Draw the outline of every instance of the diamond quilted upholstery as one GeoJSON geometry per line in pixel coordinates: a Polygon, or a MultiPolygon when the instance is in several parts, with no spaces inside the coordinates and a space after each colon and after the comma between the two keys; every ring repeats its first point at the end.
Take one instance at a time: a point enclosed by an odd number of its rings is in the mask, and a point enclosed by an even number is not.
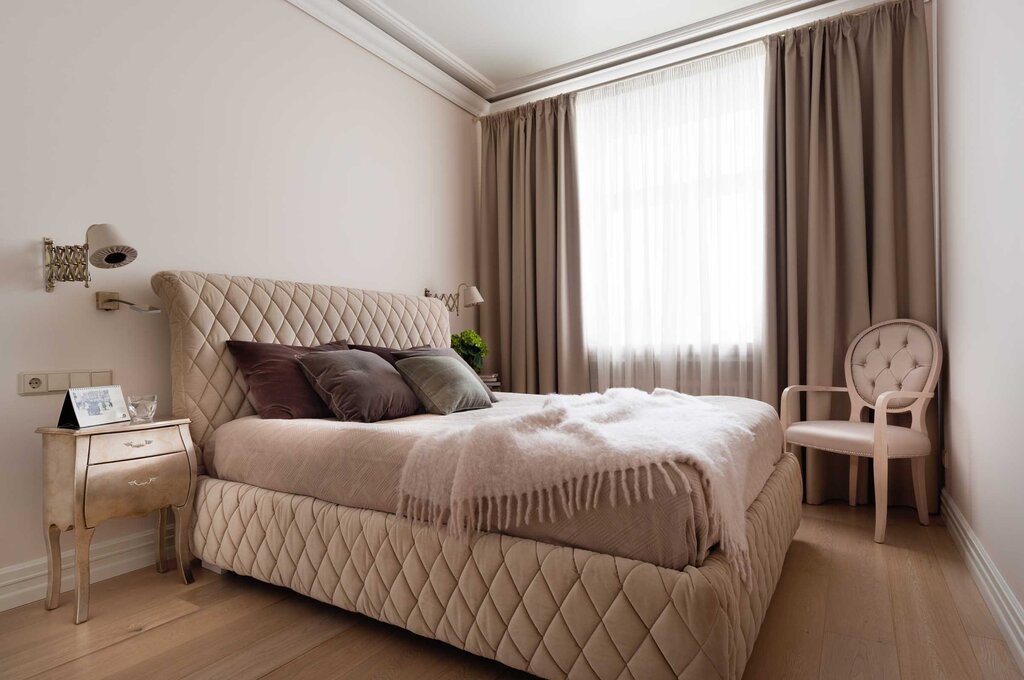
{"type": "Polygon", "coordinates": [[[446,346],[450,343],[448,311],[438,299],[347,288],[194,272],[166,271],[153,275],[151,285],[161,299],[169,319],[171,348],[172,406],[175,416],[191,418],[191,436],[200,449],[219,425],[238,417],[255,413],[243,379],[224,343],[229,339],[309,346],[337,340],[350,340],[354,343],[403,348],[426,345],[446,346]]]}
{"type": "Polygon", "coordinates": [[[318,500],[201,476],[192,541],[196,556],[229,570],[270,582],[547,678],[655,679],[660,678],[740,678],[781,571],[784,556],[800,519],[801,480],[797,459],[787,453],[746,515],[755,578],[749,590],[719,553],[700,566],[675,571],[632,560],[496,534],[481,534],[467,543],[449,537],[447,531],[385,513],[347,508],[318,500]]]}

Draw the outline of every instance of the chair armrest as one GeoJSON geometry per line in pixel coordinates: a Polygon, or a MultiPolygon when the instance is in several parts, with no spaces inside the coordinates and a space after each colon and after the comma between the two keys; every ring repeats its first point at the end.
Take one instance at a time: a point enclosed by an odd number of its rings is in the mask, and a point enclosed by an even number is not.
{"type": "Polygon", "coordinates": [[[785,388],[782,395],[780,413],[783,432],[793,423],[793,414],[798,412],[798,404],[793,403],[799,393],[804,392],[812,393],[815,392],[837,392],[848,393],[848,389],[844,387],[824,386],[795,385],[785,388]]]}
{"type": "Polygon", "coordinates": [[[888,447],[887,441],[888,411],[888,404],[895,399],[911,398],[915,399],[924,398],[929,400],[934,397],[934,393],[903,391],[893,390],[884,392],[877,397],[874,407],[875,413],[873,434],[875,458],[879,458],[880,454],[887,457],[888,447]]]}

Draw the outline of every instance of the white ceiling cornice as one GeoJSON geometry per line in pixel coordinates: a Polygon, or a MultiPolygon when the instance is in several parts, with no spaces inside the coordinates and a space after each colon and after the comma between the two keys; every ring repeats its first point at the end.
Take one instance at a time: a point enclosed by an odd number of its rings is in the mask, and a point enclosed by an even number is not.
{"type": "Polygon", "coordinates": [[[339,0],[344,4],[364,18],[484,98],[490,98],[496,90],[495,84],[488,78],[385,5],[377,0],[339,0]]]}
{"type": "MultiPolygon", "coordinates": [[[[491,102],[544,87],[637,59],[680,47],[687,44],[766,21],[811,7],[827,3],[832,0],[763,0],[755,4],[745,7],[645,39],[526,76],[498,84],[489,95],[482,95],[491,102]]],[[[350,4],[361,0],[342,0],[350,4]]]]}
{"type": "Polygon", "coordinates": [[[482,116],[566,92],[588,88],[702,56],[810,22],[877,3],[879,0],[767,0],[672,31],[527,76],[496,84],[390,9],[380,0],[287,0],[287,1],[475,116],[482,116]]]}
{"type": "Polygon", "coordinates": [[[286,0],[291,4],[396,68],[475,116],[487,115],[489,108],[488,102],[468,87],[337,0],[286,0]]]}

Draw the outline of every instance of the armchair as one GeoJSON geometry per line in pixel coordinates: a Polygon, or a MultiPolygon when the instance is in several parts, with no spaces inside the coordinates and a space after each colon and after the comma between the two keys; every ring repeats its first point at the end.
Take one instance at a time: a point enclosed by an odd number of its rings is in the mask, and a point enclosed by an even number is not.
{"type": "Polygon", "coordinates": [[[907,319],[895,319],[874,325],[859,334],[852,342],[846,354],[844,365],[846,387],[796,385],[785,388],[781,401],[781,417],[786,447],[809,447],[850,456],[849,503],[855,506],[859,459],[865,457],[874,459],[875,515],[875,542],[884,543],[888,501],[888,460],[895,458],[910,458],[915,498],[920,524],[928,525],[928,516],[925,483],[925,462],[931,451],[931,442],[925,418],[928,403],[933,398],[943,359],[942,346],[934,329],[918,321],[907,319]],[[847,393],[851,408],[849,420],[794,421],[799,413],[799,394],[816,392],[847,393]],[[911,412],[912,422],[909,428],[888,424],[889,414],[911,412]],[[862,420],[865,408],[874,411],[874,423],[862,420]]]}

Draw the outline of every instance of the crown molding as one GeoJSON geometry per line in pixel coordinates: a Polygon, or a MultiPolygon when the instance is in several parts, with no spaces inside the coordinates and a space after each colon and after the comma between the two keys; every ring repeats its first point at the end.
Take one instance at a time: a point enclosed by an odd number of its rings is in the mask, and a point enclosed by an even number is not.
{"type": "MultiPolygon", "coordinates": [[[[717,31],[705,37],[688,41],[684,44],[578,75],[569,79],[533,89],[490,102],[489,114],[497,113],[531,102],[569,92],[584,90],[670,66],[742,45],[805,24],[877,4],[879,0],[828,0],[824,3],[819,0],[789,0],[772,3],[776,10],[774,18],[763,18],[727,31],[717,31]],[[789,4],[789,9],[783,10],[781,6],[789,4]]],[[[757,6],[764,8],[765,2],[757,6]]]]}
{"type": "Polygon", "coordinates": [[[480,116],[488,113],[489,107],[487,100],[385,32],[338,0],[286,0],[291,4],[335,31],[473,115],[480,116]]]}
{"type": "Polygon", "coordinates": [[[378,0],[339,0],[345,5],[398,41],[485,99],[494,95],[496,87],[491,80],[378,0]]]}
{"type": "Polygon", "coordinates": [[[487,98],[491,101],[495,101],[654,54],[707,38],[830,2],[832,0],[763,0],[755,4],[729,12],[648,38],[519,78],[500,83],[487,98]]]}

